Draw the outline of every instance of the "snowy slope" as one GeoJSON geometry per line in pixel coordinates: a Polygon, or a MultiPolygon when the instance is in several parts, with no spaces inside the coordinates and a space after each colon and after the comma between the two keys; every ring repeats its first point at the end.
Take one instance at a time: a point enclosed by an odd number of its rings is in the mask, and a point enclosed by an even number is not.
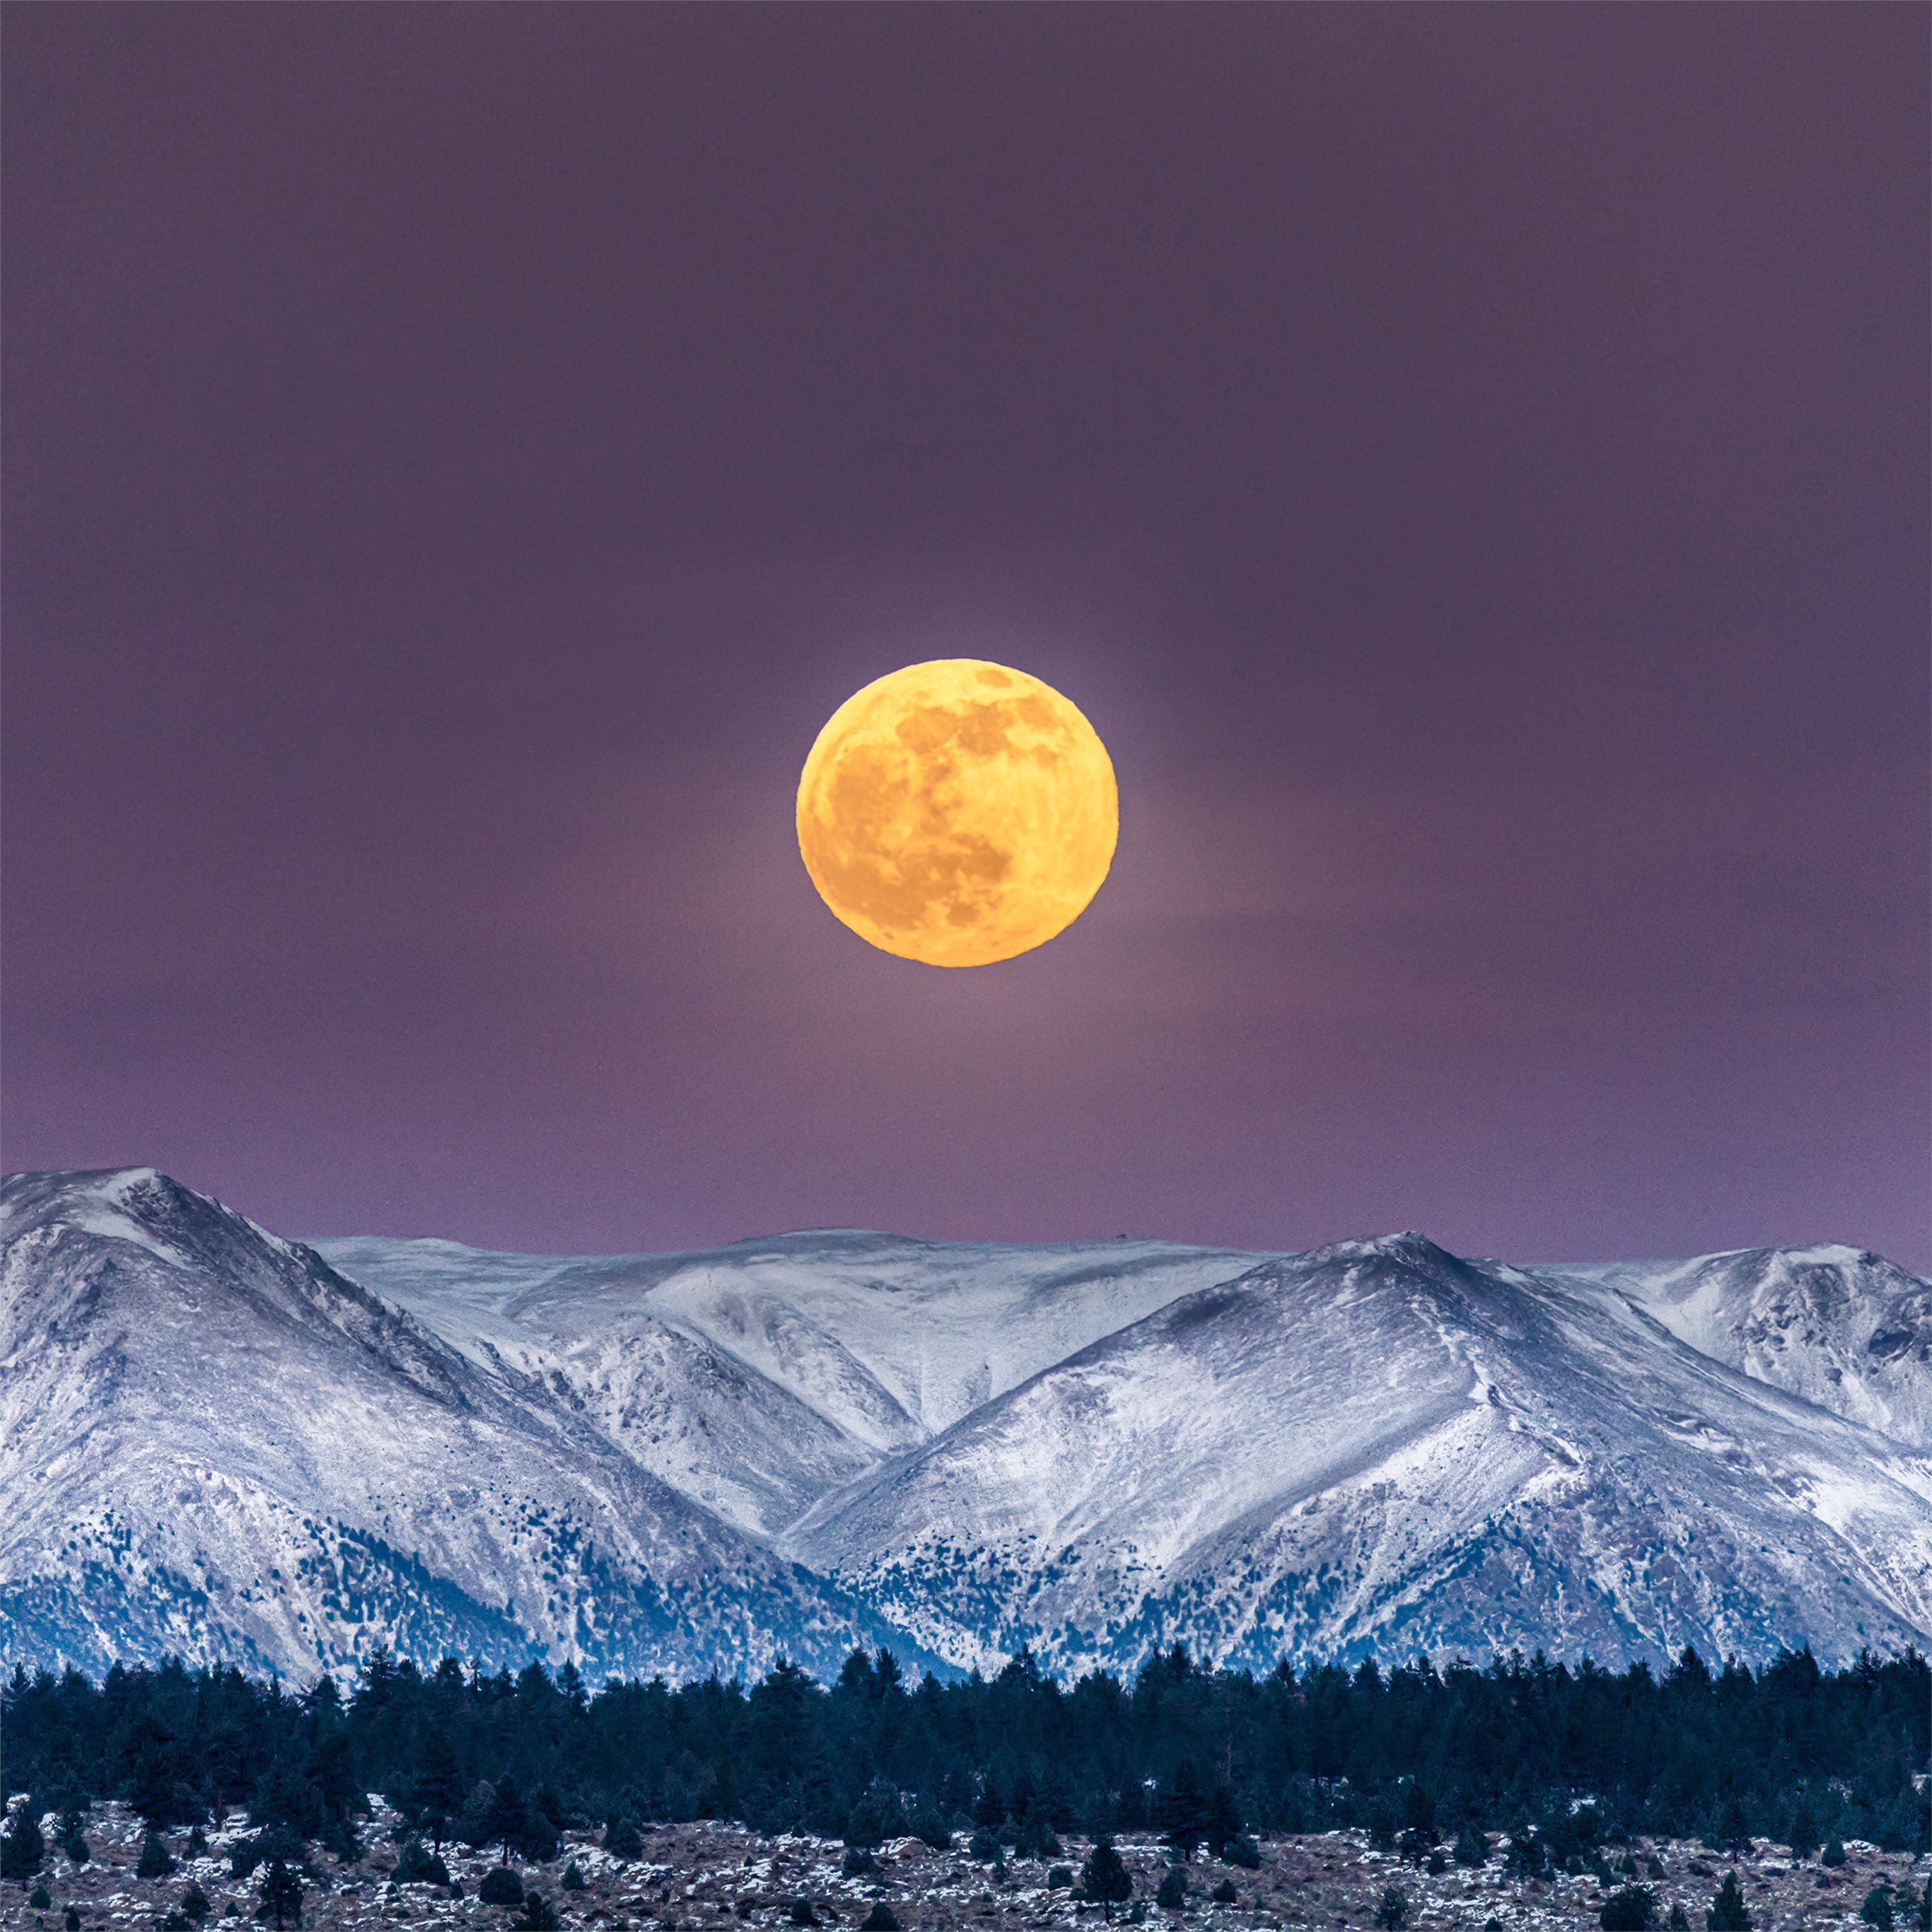
{"type": "Polygon", "coordinates": [[[986,1665],[1024,1642],[1060,1665],[1129,1664],[1176,1639],[1220,1660],[1544,1646],[1613,1662],[1681,1647],[1760,1655],[1802,1640],[1829,1658],[1932,1633],[1932,1460],[1926,1454],[1928,1285],[1856,1250],[1762,1251],[1689,1263],[1526,1270],[1461,1260],[1411,1234],[1276,1257],[1134,1242],[1006,1248],[844,1231],[780,1236],[700,1253],[592,1258],[500,1256],[431,1240],[287,1243],[150,1170],[16,1177],[0,1191],[0,1650],[32,1660],[219,1654],[298,1675],[356,1656],[379,1633],[411,1654],[575,1655],[592,1672],[758,1669],[782,1650],[822,1670],[860,1636],[921,1661],[986,1665]]]}
{"type": "Polygon", "coordinates": [[[1244,1271],[1256,1258],[1236,1252],[1129,1242],[1002,1248],[837,1230],[786,1235],[695,1254],[580,1259],[490,1255],[444,1242],[357,1239],[317,1242],[318,1250],[482,1361],[507,1360],[567,1387],[626,1453],[752,1533],[776,1534],[826,1492],[872,1467],[881,1455],[917,1446],[982,1404],[1120,1325],[1199,1287],[1244,1271]]]}
{"type": "Polygon", "coordinates": [[[1674,1334],[1704,1354],[1923,1450],[1932,1450],[1932,1286],[1870,1252],[1830,1246],[1802,1250],[1748,1250],[1678,1262],[1618,1263],[1540,1270],[1553,1280],[1592,1280],[1606,1283],[1647,1309],[1674,1334]]]}
{"type": "Polygon", "coordinates": [[[1725,1369],[1665,1336],[1614,1291],[1460,1260],[1412,1234],[1273,1262],[1126,1328],[984,1408],[931,1446],[825,1499],[784,1544],[957,1662],[988,1664],[1024,1639],[1060,1666],[1126,1664],[1178,1638],[1218,1659],[1264,1667],[1284,1649],[1328,1654],[1460,1648],[1472,1654],[1540,1642],[1570,1654],[1660,1656],[1693,1641],[1708,1652],[1759,1650],[1768,1633],[1831,1653],[1904,1643],[1932,1626],[1932,1460],[1725,1369]]]}
{"type": "Polygon", "coordinates": [[[226,1656],[300,1674],[358,1652],[380,1633],[411,1652],[524,1659],[533,1647],[578,1652],[600,1670],[681,1668],[696,1654],[754,1667],[784,1650],[834,1663],[866,1625],[784,1562],[628,1458],[569,1400],[536,1378],[491,1372],[322,1261],[150,1170],[16,1178],[0,1190],[0,1627],[8,1654],[60,1654],[98,1667],[118,1655],[226,1656]]]}

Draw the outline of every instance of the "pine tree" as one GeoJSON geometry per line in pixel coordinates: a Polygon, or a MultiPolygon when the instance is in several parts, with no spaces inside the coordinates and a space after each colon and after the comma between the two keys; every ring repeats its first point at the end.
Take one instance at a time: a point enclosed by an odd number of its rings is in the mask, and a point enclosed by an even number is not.
{"type": "Polygon", "coordinates": [[[207,1918],[211,1910],[210,1900],[198,1883],[191,1880],[181,1900],[181,1910],[187,1918],[197,1925],[207,1918]]]}
{"type": "Polygon", "coordinates": [[[1218,1780],[1209,1798],[1204,1819],[1205,1844],[1216,1857],[1225,1857],[1227,1844],[1241,1836],[1245,1821],[1231,1784],[1218,1780]]]}
{"type": "Polygon", "coordinates": [[[146,1837],[136,1866],[136,1876],[145,1879],[166,1877],[176,1870],[176,1863],[159,1834],[151,1832],[146,1837]]]}
{"type": "Polygon", "coordinates": [[[1187,1897],[1187,1886],[1184,1874],[1179,1865],[1170,1865],[1164,1874],[1156,1894],[1156,1904],[1164,1909],[1179,1910],[1184,1905],[1187,1897]]]}
{"type": "Polygon", "coordinates": [[[580,1869],[574,1859],[567,1864],[560,1881],[562,1888],[567,1892],[580,1892],[586,1889],[586,1881],[580,1869]]]}
{"type": "Polygon", "coordinates": [[[31,1802],[18,1805],[0,1836],[0,1878],[22,1882],[38,1871],[45,1858],[45,1843],[37,1820],[32,1815],[33,1806],[31,1802]]]}
{"type": "Polygon", "coordinates": [[[38,1912],[44,1911],[50,1908],[52,1900],[44,1883],[37,1883],[28,1895],[28,1903],[30,1908],[38,1912]]]}
{"type": "Polygon", "coordinates": [[[423,1827],[430,1832],[434,1850],[440,1854],[442,1835],[462,1809],[464,1794],[459,1762],[446,1729],[440,1723],[431,1723],[422,1736],[413,1772],[404,1789],[405,1800],[416,1808],[423,1827]]]}
{"type": "Polygon", "coordinates": [[[1459,1832],[1454,1845],[1454,1858],[1457,1865],[1472,1869],[1483,1868],[1486,1863],[1492,1847],[1488,1837],[1466,1823],[1459,1832]]]}
{"type": "Polygon", "coordinates": [[[1726,1873],[1721,1887],[1711,1907],[1706,1910],[1706,1932],[1751,1932],[1753,1921],[1743,1899],[1736,1870],[1726,1873]]]}
{"type": "Polygon", "coordinates": [[[262,1887],[256,1916],[272,1918],[279,1932],[289,1919],[298,1927],[302,1922],[301,1909],[304,1889],[298,1876],[280,1856],[272,1858],[262,1887]]]}
{"type": "Polygon", "coordinates": [[[516,1923],[531,1932],[556,1932],[559,1922],[556,1911],[544,1894],[533,1888],[526,1892],[524,1902],[524,1916],[516,1923]]]}
{"type": "Polygon", "coordinates": [[[1657,1916],[1657,1903],[1654,1894],[1647,1887],[1630,1885],[1608,1894],[1600,1910],[1600,1922],[1604,1932],[1648,1932],[1657,1916]]]}
{"type": "Polygon", "coordinates": [[[1238,1891],[1231,1880],[1224,1878],[1211,1889],[1210,1898],[1214,1902],[1226,1904],[1233,1904],[1238,1902],[1238,1891]]]}
{"type": "Polygon", "coordinates": [[[1166,1843],[1179,1852],[1184,1862],[1188,1861],[1207,1834],[1208,1812],[1207,1802],[1201,1787],[1198,1772],[1192,1760],[1183,1760],[1178,1766],[1172,1780],[1161,1792],[1156,1813],[1166,1843]]]}
{"type": "Polygon", "coordinates": [[[890,1906],[882,1900],[875,1902],[860,1929],[860,1932],[900,1932],[900,1922],[890,1906]]]}
{"type": "Polygon", "coordinates": [[[1846,1855],[1841,1840],[1834,1831],[1826,1844],[1821,1856],[1821,1862],[1826,1866],[1835,1868],[1844,1866],[1846,1861],[1846,1855]]]}
{"type": "Polygon", "coordinates": [[[1867,1924],[1875,1928],[1875,1932],[1892,1932],[1894,1914],[1892,1898],[1882,1885],[1873,1887],[1868,1893],[1861,1907],[1859,1917],[1867,1924]]]}
{"type": "Polygon", "coordinates": [[[1106,1906],[1110,1917],[1112,1905],[1130,1900],[1134,1892],[1132,1880],[1110,1837],[1097,1838],[1082,1869],[1082,1892],[1086,1900],[1106,1906]]]}
{"type": "Polygon", "coordinates": [[[506,1774],[493,1788],[488,1807],[480,1821],[483,1832],[482,1843],[501,1844],[502,1863],[507,1865],[514,1844],[528,1827],[528,1814],[523,1797],[514,1779],[506,1774]]]}
{"type": "Polygon", "coordinates": [[[620,1814],[608,1822],[603,1837],[603,1849],[613,1857],[625,1862],[634,1861],[641,1856],[644,1844],[637,1822],[627,1814],[620,1814]]]}

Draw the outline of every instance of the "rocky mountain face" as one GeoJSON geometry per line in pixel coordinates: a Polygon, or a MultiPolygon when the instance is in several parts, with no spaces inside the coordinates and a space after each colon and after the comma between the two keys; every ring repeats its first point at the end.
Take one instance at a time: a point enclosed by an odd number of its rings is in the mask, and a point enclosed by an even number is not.
{"type": "Polygon", "coordinates": [[[856,1642],[885,1642],[931,1668],[987,1666],[1025,1642],[1056,1669],[1131,1666],[1174,1640],[1226,1663],[1544,1647],[1614,1664],[1681,1648],[1756,1657],[1806,1641],[1825,1659],[1927,1642],[1932,1630],[1932,1286],[1856,1250],[1758,1250],[1676,1263],[1520,1268],[1457,1258],[1413,1234],[1274,1257],[1135,1242],[1006,1248],[844,1232],[788,1235],[698,1253],[587,1258],[493,1255],[436,1240],[286,1241],[152,1170],[14,1176],[0,1190],[0,1652],[34,1664],[182,1655],[304,1676],[353,1660],[379,1636],[413,1656],[576,1658],[590,1675],[758,1672],[782,1653],[823,1672],[856,1642]]]}

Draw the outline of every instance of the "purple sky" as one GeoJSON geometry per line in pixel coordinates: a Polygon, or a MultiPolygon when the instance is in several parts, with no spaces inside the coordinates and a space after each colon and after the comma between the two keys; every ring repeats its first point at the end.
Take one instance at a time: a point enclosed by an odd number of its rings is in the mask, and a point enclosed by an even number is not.
{"type": "Polygon", "coordinates": [[[1928,10],[1840,4],[1524,8],[14,7],[5,104],[5,1165],[155,1164],[286,1232],[398,1232],[552,1250],[674,1246],[814,1224],[1013,1238],[1142,1233],[1278,1247],[1412,1226],[1468,1252],[1573,1258],[1832,1238],[1928,1264],[1928,10]],[[1124,818],[1113,878],[1066,935],[1009,964],[946,973],[872,951],[824,910],[796,854],[791,793],[818,725],[861,682],[913,659],[963,654],[1023,665],[1070,694],[1112,752],[1124,818]]]}

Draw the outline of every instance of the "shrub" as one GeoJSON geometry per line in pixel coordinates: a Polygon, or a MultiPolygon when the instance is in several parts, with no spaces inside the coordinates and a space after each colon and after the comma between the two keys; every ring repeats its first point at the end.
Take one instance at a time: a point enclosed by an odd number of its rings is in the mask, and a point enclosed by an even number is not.
{"type": "Polygon", "coordinates": [[[1046,1882],[1050,1889],[1071,1888],[1075,1876],[1072,1866],[1064,1864],[1056,1864],[1049,1868],[1046,1875],[1046,1882]]]}
{"type": "Polygon", "coordinates": [[[1821,1860],[1825,1865],[1834,1868],[1842,1867],[1846,1862],[1846,1855],[1841,1839],[1834,1832],[1825,1847],[1821,1860]]]}
{"type": "Polygon", "coordinates": [[[1431,1876],[1440,1876],[1447,1870],[1448,1861],[1442,1850],[1438,1847],[1431,1850],[1424,1868],[1431,1876]]]}
{"type": "Polygon", "coordinates": [[[64,1922],[64,1932],[81,1932],[81,1918],[77,1909],[70,1904],[67,1909],[64,1922]]]}
{"type": "Polygon", "coordinates": [[[1688,1916],[1681,1900],[1673,1900],[1667,1922],[1668,1932],[1690,1932],[1688,1916]]]}
{"type": "Polygon", "coordinates": [[[1407,1917],[1408,1903],[1406,1895],[1399,1888],[1391,1886],[1385,1889],[1376,1910],[1374,1923],[1384,1932],[1399,1932],[1407,1917]]]}
{"type": "Polygon", "coordinates": [[[1172,1910],[1180,1909],[1185,1904],[1188,1894],[1185,1876],[1180,1866],[1169,1866],[1162,1878],[1156,1894],[1156,1904],[1164,1908],[1172,1910]]]}
{"type": "Polygon", "coordinates": [[[975,1830],[969,1842],[969,1856],[977,1862],[992,1862],[1000,1859],[1002,1848],[996,1835],[992,1830],[982,1826],[975,1830]]]}
{"type": "Polygon", "coordinates": [[[643,1848],[641,1835],[635,1820],[626,1814],[614,1817],[606,1826],[603,1839],[603,1849],[613,1857],[626,1862],[634,1861],[641,1856],[643,1848]]]}
{"type": "Polygon", "coordinates": [[[1217,1904],[1232,1904],[1238,1903],[1238,1892],[1232,1881],[1225,1878],[1214,1887],[1210,1894],[1211,1900],[1217,1904]]]}
{"type": "Polygon", "coordinates": [[[819,1924],[818,1916],[809,1899],[801,1896],[793,1901],[788,1914],[789,1922],[795,1925],[810,1927],[819,1924]]]}
{"type": "Polygon", "coordinates": [[[1626,1886],[1609,1894],[1600,1907],[1600,1921],[1604,1932],[1648,1932],[1657,1917],[1657,1902],[1654,1894],[1646,1886],[1626,1886]]]}
{"type": "Polygon", "coordinates": [[[481,1883],[478,1894],[484,1904],[512,1906],[520,1906],[524,1900],[524,1888],[516,1871],[501,1865],[487,1872],[481,1883]]]}
{"type": "Polygon", "coordinates": [[[854,1845],[848,1846],[843,1855],[841,1864],[841,1876],[848,1878],[878,1875],[881,1869],[878,1858],[871,1850],[854,1845]]]}
{"type": "Polygon", "coordinates": [[[160,1838],[152,1832],[146,1837],[136,1868],[138,1878],[152,1879],[167,1876],[176,1870],[176,1863],[160,1838]]]}
{"type": "Polygon", "coordinates": [[[91,1858],[91,1849],[82,1830],[76,1826],[63,1836],[60,1841],[60,1850],[76,1868],[86,1864],[91,1858]]]}
{"type": "Polygon", "coordinates": [[[580,1892],[586,1888],[586,1881],[578,1864],[573,1860],[568,1863],[560,1880],[562,1887],[565,1891],[580,1892]]]}
{"type": "Polygon", "coordinates": [[[554,1908],[543,1893],[533,1888],[526,1892],[524,1902],[524,1917],[515,1923],[520,1927],[529,1928],[529,1932],[556,1932],[560,1922],[554,1908]]]}
{"type": "Polygon", "coordinates": [[[1894,1922],[1894,1906],[1891,1895],[1882,1885],[1872,1888],[1868,1893],[1861,1907],[1859,1916],[1862,1921],[1876,1929],[1876,1932],[1891,1932],[1894,1922]]]}
{"type": "Polygon", "coordinates": [[[1455,1840],[1452,1856],[1458,1865],[1468,1868],[1479,1868],[1486,1864],[1492,1848],[1489,1836],[1466,1824],[1455,1840]]]}
{"type": "Polygon", "coordinates": [[[405,1840],[391,1876],[393,1882],[400,1885],[419,1883],[448,1887],[452,1880],[445,1860],[426,1850],[419,1838],[411,1837],[405,1840]]]}
{"type": "Polygon", "coordinates": [[[890,1906],[881,1900],[874,1903],[867,1918],[862,1924],[860,1932],[900,1932],[900,1922],[890,1906]]]}
{"type": "Polygon", "coordinates": [[[1228,1840],[1222,1850],[1222,1858],[1226,1863],[1246,1869],[1257,1870],[1260,1868],[1262,1860],[1259,1846],[1252,1838],[1238,1834],[1228,1840]]]}
{"type": "Polygon", "coordinates": [[[198,1925],[208,1917],[211,1909],[210,1901],[197,1882],[190,1881],[181,1900],[181,1910],[188,1918],[198,1925]]]}
{"type": "Polygon", "coordinates": [[[190,1830],[187,1845],[187,1856],[191,1858],[199,1858],[208,1856],[208,1845],[202,1826],[197,1822],[190,1830]]]}
{"type": "Polygon", "coordinates": [[[29,1907],[37,1911],[42,1911],[50,1909],[52,1900],[44,1884],[37,1884],[29,1894],[28,1902],[29,1907]]]}

